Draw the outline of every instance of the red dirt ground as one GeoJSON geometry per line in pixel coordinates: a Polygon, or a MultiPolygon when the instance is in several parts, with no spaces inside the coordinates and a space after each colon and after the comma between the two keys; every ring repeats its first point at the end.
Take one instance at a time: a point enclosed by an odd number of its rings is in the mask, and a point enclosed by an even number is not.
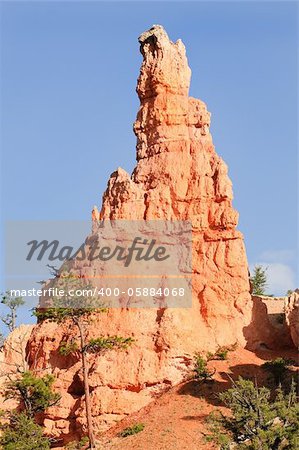
{"type": "MultiPolygon", "coordinates": [[[[266,384],[270,387],[274,386],[270,376],[260,367],[266,360],[270,360],[280,356],[297,360],[297,351],[284,351],[276,352],[265,350],[254,353],[244,349],[239,349],[229,354],[227,361],[210,361],[208,367],[216,369],[213,382],[199,383],[193,380],[188,381],[179,385],[165,393],[145,408],[123,420],[101,437],[99,441],[99,450],[185,450],[218,449],[217,445],[205,442],[204,436],[209,433],[206,420],[210,412],[220,408],[223,412],[228,411],[218,402],[217,393],[228,388],[231,384],[227,374],[234,380],[241,376],[255,380],[260,385],[266,384]],[[124,438],[117,436],[123,429],[138,423],[142,423],[146,426],[140,433],[124,438]]],[[[299,367],[292,367],[291,370],[295,372],[299,367]]]]}

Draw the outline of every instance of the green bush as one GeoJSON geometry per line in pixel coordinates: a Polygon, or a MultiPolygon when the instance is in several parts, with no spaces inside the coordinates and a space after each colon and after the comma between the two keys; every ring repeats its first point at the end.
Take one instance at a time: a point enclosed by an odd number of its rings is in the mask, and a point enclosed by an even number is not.
{"type": "MultiPolygon", "coordinates": [[[[219,395],[220,399],[231,409],[232,417],[226,417],[222,415],[218,421],[219,427],[217,431],[217,435],[222,434],[232,437],[232,441],[238,450],[296,450],[298,442],[299,422],[299,406],[297,402],[294,382],[293,381],[290,390],[287,394],[283,392],[282,387],[277,388],[275,397],[271,400],[269,389],[262,387],[260,388],[253,385],[252,381],[240,378],[237,382],[233,383],[233,387],[224,392],[219,395]]],[[[224,449],[229,448],[227,442],[220,448],[224,449]]],[[[215,434],[212,429],[211,439],[214,439],[215,434]]]]}
{"type": "Polygon", "coordinates": [[[11,398],[15,399],[18,398],[22,401],[24,407],[28,415],[32,416],[36,413],[40,412],[57,403],[60,399],[60,395],[52,391],[52,386],[55,380],[52,375],[46,375],[42,378],[36,377],[31,371],[26,371],[21,374],[20,378],[17,379],[8,383],[5,395],[6,399],[11,398]]]}
{"type": "Polygon", "coordinates": [[[125,437],[133,435],[138,433],[142,431],[145,427],[146,426],[142,423],[137,423],[130,427],[128,427],[121,431],[119,434],[120,437],[125,437]]]}
{"type": "Polygon", "coordinates": [[[275,382],[278,384],[283,381],[288,371],[288,366],[293,365],[294,361],[280,357],[279,357],[274,360],[270,361],[268,361],[262,365],[262,368],[267,371],[271,373],[274,378],[275,382]]]}
{"type": "Polygon", "coordinates": [[[79,348],[77,343],[74,341],[72,340],[69,342],[62,341],[58,350],[59,354],[63,356],[67,356],[71,354],[71,353],[75,353],[77,352],[79,348]]]}
{"type": "Polygon", "coordinates": [[[215,372],[210,371],[207,366],[207,362],[200,354],[196,354],[194,360],[194,365],[195,379],[199,380],[200,381],[206,381],[212,379],[213,376],[215,372]]]}
{"type": "Polygon", "coordinates": [[[227,360],[228,354],[228,353],[230,350],[230,348],[228,347],[224,347],[224,346],[218,348],[215,353],[209,352],[207,354],[207,359],[208,361],[215,360],[227,360]]]}
{"type": "Polygon", "coordinates": [[[235,351],[238,345],[237,342],[232,345],[228,346],[219,346],[215,353],[209,352],[207,354],[207,361],[216,360],[227,360],[229,351],[230,352],[235,351]]]}
{"type": "Polygon", "coordinates": [[[218,445],[221,450],[229,450],[232,440],[232,436],[225,428],[223,424],[223,417],[219,411],[214,411],[210,413],[207,420],[209,427],[210,434],[205,436],[204,438],[206,442],[214,442],[218,445]]]}
{"type": "Polygon", "coordinates": [[[227,360],[228,355],[228,351],[230,350],[226,349],[228,348],[222,347],[218,349],[216,353],[216,357],[221,360],[227,360]]]}
{"type": "Polygon", "coordinates": [[[48,439],[44,437],[42,427],[36,424],[33,419],[28,416],[24,413],[14,413],[11,415],[9,423],[1,426],[2,434],[0,441],[1,448],[4,450],[46,450],[50,449],[50,443],[48,439]]]}

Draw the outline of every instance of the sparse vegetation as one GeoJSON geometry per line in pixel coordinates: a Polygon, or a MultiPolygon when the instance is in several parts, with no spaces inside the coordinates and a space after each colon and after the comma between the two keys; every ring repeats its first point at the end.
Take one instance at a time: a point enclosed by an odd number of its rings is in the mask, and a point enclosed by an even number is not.
{"type": "Polygon", "coordinates": [[[265,295],[265,293],[267,286],[267,274],[266,276],[267,269],[260,265],[256,265],[254,268],[254,273],[252,277],[250,277],[250,280],[252,288],[252,294],[257,296],[261,295],[265,295]]]}
{"type": "Polygon", "coordinates": [[[80,450],[84,448],[88,444],[89,440],[90,439],[86,436],[79,441],[75,441],[71,442],[65,446],[66,450],[80,450]]]}
{"type": "Polygon", "coordinates": [[[19,399],[28,416],[33,418],[36,413],[46,410],[49,407],[55,405],[60,399],[60,395],[52,391],[52,386],[54,382],[54,377],[51,375],[46,375],[43,377],[36,377],[31,371],[23,372],[20,377],[15,380],[9,382],[6,389],[5,396],[6,399],[12,398],[15,399],[19,399]]]}
{"type": "Polygon", "coordinates": [[[77,352],[79,350],[78,345],[74,340],[69,341],[71,342],[62,341],[60,344],[59,350],[58,351],[60,355],[64,356],[68,356],[69,354],[77,352]]]}
{"type": "Polygon", "coordinates": [[[209,352],[207,354],[207,361],[216,360],[227,360],[228,357],[228,353],[232,351],[235,351],[237,347],[237,343],[234,344],[229,346],[219,346],[215,353],[209,352]]]}
{"type": "Polygon", "coordinates": [[[221,360],[226,360],[228,356],[228,351],[230,351],[226,348],[224,347],[219,349],[218,349],[215,355],[216,355],[217,358],[221,360]]]}
{"type": "Polygon", "coordinates": [[[207,362],[200,354],[196,354],[194,360],[194,365],[195,379],[199,381],[204,381],[211,380],[215,372],[215,370],[213,371],[209,370],[207,366],[207,362]]]}
{"type": "Polygon", "coordinates": [[[229,348],[227,347],[219,347],[216,351],[215,353],[209,352],[207,354],[207,361],[216,360],[226,360],[228,356],[229,348]]]}
{"type": "Polygon", "coordinates": [[[105,350],[114,349],[127,349],[134,341],[131,337],[127,338],[125,338],[118,336],[111,336],[107,337],[100,337],[95,339],[91,339],[87,345],[86,346],[86,350],[87,350],[93,353],[97,353],[105,350]]]}
{"type": "Polygon", "coordinates": [[[18,413],[14,411],[10,416],[9,421],[0,427],[2,434],[0,440],[0,445],[3,450],[50,450],[50,442],[48,438],[43,436],[43,430],[41,426],[35,423],[33,418],[28,416],[25,412],[18,413]]]}
{"type": "Polygon", "coordinates": [[[119,434],[120,437],[125,437],[133,435],[138,433],[142,431],[145,427],[146,426],[142,423],[137,423],[133,425],[124,429],[119,434]]]}
{"type": "Polygon", "coordinates": [[[236,448],[239,450],[263,450],[274,449],[278,450],[283,449],[293,450],[297,449],[299,426],[299,405],[297,401],[294,382],[292,382],[291,387],[288,393],[284,393],[281,387],[277,388],[275,397],[271,400],[270,390],[265,387],[256,387],[252,381],[239,378],[238,382],[233,382],[233,387],[218,395],[224,404],[231,409],[232,416],[225,416],[221,414],[212,418],[210,428],[212,433],[206,438],[217,442],[222,450],[232,448],[236,448]]]}
{"type": "Polygon", "coordinates": [[[225,429],[223,421],[224,421],[224,416],[218,411],[214,411],[208,415],[207,421],[210,433],[204,436],[205,442],[213,442],[217,444],[221,450],[229,450],[233,437],[229,431],[225,429]]]}
{"type": "Polygon", "coordinates": [[[277,384],[281,383],[284,379],[288,371],[288,366],[293,365],[294,361],[280,357],[279,357],[274,360],[270,361],[268,361],[262,365],[262,368],[270,373],[273,377],[276,384],[277,384]]]}

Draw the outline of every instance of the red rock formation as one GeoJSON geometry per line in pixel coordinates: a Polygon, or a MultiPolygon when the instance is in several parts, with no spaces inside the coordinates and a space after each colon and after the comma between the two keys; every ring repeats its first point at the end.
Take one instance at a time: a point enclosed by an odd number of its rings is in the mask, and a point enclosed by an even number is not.
{"type": "Polygon", "coordinates": [[[26,351],[27,344],[33,329],[35,325],[21,325],[10,333],[6,339],[4,344],[0,351],[0,389],[2,394],[0,397],[0,409],[14,409],[17,405],[13,399],[5,400],[3,395],[6,383],[13,379],[17,373],[25,371],[29,369],[29,366],[27,362],[26,351]]]}
{"type": "MultiPolygon", "coordinates": [[[[135,344],[125,352],[112,351],[101,357],[91,356],[90,380],[92,388],[91,396],[94,420],[98,430],[106,428],[116,421],[148,404],[157,393],[183,379],[190,368],[195,351],[213,351],[218,345],[245,344],[243,329],[250,323],[251,313],[247,261],[242,234],[236,230],[238,215],[232,206],[232,185],[227,173],[227,166],[215,151],[209,129],[210,115],[202,101],[188,97],[191,72],[188,65],[182,41],[171,42],[162,27],[156,25],[139,37],[143,61],[137,87],[141,104],[134,127],[137,138],[137,164],[132,176],[119,167],[111,176],[104,197],[99,219],[156,219],[192,221],[193,243],[192,308],[142,309],[125,308],[111,309],[90,323],[89,336],[110,335],[134,336],[135,344]]],[[[84,425],[82,386],[79,360],[58,356],[58,346],[69,331],[59,325],[43,322],[36,327],[31,338],[29,353],[31,361],[39,351],[38,363],[40,367],[49,367],[57,376],[57,387],[64,393],[61,404],[49,410],[45,424],[48,430],[57,435],[64,434],[68,439],[84,425]]],[[[94,265],[85,263],[75,269],[86,276],[93,272],[94,265]]]]}
{"type": "Polygon", "coordinates": [[[244,333],[247,343],[246,347],[251,350],[259,350],[267,348],[273,350],[292,348],[292,340],[290,332],[290,328],[286,319],[284,308],[287,297],[252,296],[252,307],[251,320],[249,326],[244,328],[244,333]]]}
{"type": "Polygon", "coordinates": [[[299,349],[299,289],[296,289],[285,301],[284,309],[286,317],[286,321],[289,328],[291,337],[294,344],[299,349]]]}
{"type": "MultiPolygon", "coordinates": [[[[101,219],[144,219],[191,220],[193,232],[193,266],[194,308],[197,313],[196,321],[202,321],[200,342],[203,338],[205,328],[207,331],[207,346],[235,341],[244,342],[242,327],[247,323],[250,300],[247,263],[242,234],[236,230],[239,215],[232,207],[232,185],[227,173],[227,166],[215,151],[209,131],[210,115],[202,101],[188,97],[191,72],[188,65],[184,46],[180,40],[173,44],[162,27],[156,26],[139,36],[143,58],[137,89],[141,104],[134,127],[137,138],[137,165],[131,177],[121,168],[112,174],[103,198],[103,205],[100,215],[101,219]]],[[[176,313],[186,315],[184,322],[190,323],[190,311],[176,313]]]]}

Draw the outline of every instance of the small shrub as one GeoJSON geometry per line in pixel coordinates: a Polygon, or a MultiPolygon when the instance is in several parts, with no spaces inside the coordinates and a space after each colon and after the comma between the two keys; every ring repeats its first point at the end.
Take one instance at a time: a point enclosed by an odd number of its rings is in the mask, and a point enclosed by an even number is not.
{"type": "Polygon", "coordinates": [[[87,350],[91,352],[98,352],[107,350],[112,349],[127,349],[134,341],[134,339],[130,337],[129,338],[125,338],[118,336],[112,336],[110,337],[101,337],[93,339],[91,339],[86,347],[87,350]]]}
{"type": "Polygon", "coordinates": [[[73,340],[68,343],[69,342],[61,342],[60,346],[58,351],[60,355],[64,356],[68,356],[69,355],[72,353],[76,353],[78,350],[78,344],[73,340]]]}
{"type": "Polygon", "coordinates": [[[210,361],[215,359],[215,353],[209,352],[207,354],[207,361],[210,361]]]}
{"type": "Polygon", "coordinates": [[[119,434],[120,437],[125,437],[133,435],[138,433],[142,431],[145,427],[146,426],[142,423],[137,423],[130,427],[128,427],[121,431],[119,434]]]}
{"type": "Polygon", "coordinates": [[[89,438],[86,436],[79,441],[80,442],[76,441],[71,442],[65,446],[66,450],[80,450],[84,448],[89,442],[89,438]]]}
{"type": "Polygon", "coordinates": [[[198,353],[195,357],[194,365],[195,379],[199,380],[200,381],[206,381],[212,379],[213,376],[215,372],[210,371],[207,366],[207,361],[199,354],[198,353]]]}
{"type": "Polygon", "coordinates": [[[207,355],[207,359],[208,361],[213,360],[227,360],[228,356],[228,353],[232,351],[235,351],[237,347],[237,343],[234,344],[230,346],[219,346],[215,353],[208,352],[207,355]]]}
{"type": "Polygon", "coordinates": [[[227,360],[228,352],[230,350],[226,349],[228,348],[222,347],[218,349],[216,353],[216,357],[221,360],[227,360]]]}
{"type": "Polygon", "coordinates": [[[9,423],[1,426],[2,435],[0,441],[1,449],[6,450],[50,450],[50,440],[43,436],[43,431],[42,427],[36,424],[33,419],[23,412],[18,414],[16,412],[11,415],[9,423]]]}
{"type": "Polygon", "coordinates": [[[294,361],[286,359],[279,357],[274,360],[270,361],[268,361],[262,365],[262,368],[267,371],[271,373],[275,380],[276,384],[278,384],[283,381],[288,371],[288,366],[293,365],[294,361]]]}

